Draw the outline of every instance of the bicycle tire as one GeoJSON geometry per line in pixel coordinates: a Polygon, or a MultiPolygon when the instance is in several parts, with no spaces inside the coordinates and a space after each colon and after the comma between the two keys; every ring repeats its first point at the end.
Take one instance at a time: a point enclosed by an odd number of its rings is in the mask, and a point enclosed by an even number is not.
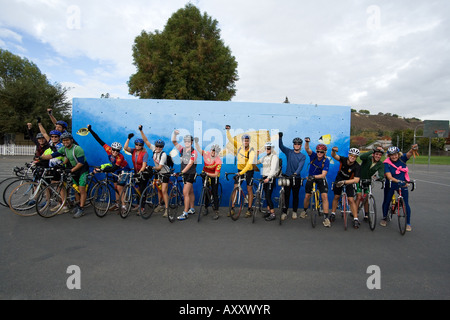
{"type": "Polygon", "coordinates": [[[139,209],[141,218],[145,220],[149,219],[152,215],[154,211],[159,204],[158,192],[154,188],[153,184],[149,184],[144,190],[141,197],[139,204],[139,209]]]}
{"type": "Polygon", "coordinates": [[[255,223],[256,217],[257,212],[262,212],[262,204],[263,206],[262,197],[262,191],[257,191],[256,194],[255,201],[254,199],[255,206],[253,210],[252,211],[252,223],[255,223]]]}
{"type": "Polygon", "coordinates": [[[36,198],[39,193],[40,186],[38,182],[30,181],[16,187],[11,193],[8,199],[8,205],[11,210],[16,214],[20,216],[33,216],[37,214],[35,208],[36,198]]]}
{"type": "Polygon", "coordinates": [[[120,198],[123,204],[120,207],[119,213],[121,217],[121,218],[126,219],[131,211],[131,207],[133,203],[133,200],[135,196],[133,188],[131,184],[127,184],[123,189],[121,193],[120,198]]]}
{"type": "Polygon", "coordinates": [[[179,195],[177,187],[173,187],[170,192],[169,195],[168,215],[168,221],[172,223],[177,219],[177,215],[180,205],[179,201],[182,199],[179,199],[179,195]]]}
{"type": "Polygon", "coordinates": [[[283,219],[282,221],[283,210],[285,206],[285,192],[283,189],[280,193],[278,205],[279,217],[279,224],[281,227],[283,219]]]}
{"type": "Polygon", "coordinates": [[[367,200],[368,202],[369,213],[368,214],[369,226],[372,231],[374,231],[376,227],[377,216],[376,205],[375,199],[373,195],[370,194],[367,200]]]}
{"type": "Polygon", "coordinates": [[[397,205],[398,224],[401,236],[402,235],[404,235],[406,231],[407,217],[407,215],[405,207],[403,198],[400,198],[397,205]]]}
{"type": "Polygon", "coordinates": [[[10,177],[5,179],[0,182],[0,205],[5,206],[3,207],[8,207],[8,200],[9,196],[14,188],[18,186],[16,185],[12,187],[14,183],[32,181],[30,180],[26,180],[22,178],[16,177],[10,177]]]}
{"type": "Polygon", "coordinates": [[[207,199],[210,199],[209,202],[211,202],[211,195],[209,188],[203,188],[202,191],[200,199],[200,206],[198,214],[198,222],[200,222],[202,215],[207,215],[207,211],[206,202],[207,199]],[[206,210],[206,214],[205,212],[206,210]]]}
{"type": "Polygon", "coordinates": [[[348,207],[347,196],[348,195],[344,194],[342,196],[342,211],[344,223],[344,230],[347,230],[348,224],[348,207]]]}
{"type": "Polygon", "coordinates": [[[44,218],[50,218],[60,213],[66,202],[66,189],[63,183],[52,183],[41,190],[37,198],[35,208],[38,215],[44,218]]]}
{"type": "Polygon", "coordinates": [[[105,217],[109,209],[111,202],[111,192],[108,183],[104,182],[99,182],[93,187],[92,192],[92,196],[91,203],[94,208],[94,211],[97,217],[101,218],[105,217]]]}
{"type": "Polygon", "coordinates": [[[317,223],[317,219],[318,213],[316,207],[317,207],[316,204],[317,199],[315,198],[317,197],[315,192],[314,192],[311,197],[310,205],[311,217],[311,224],[313,228],[315,228],[317,223]]]}
{"type": "Polygon", "coordinates": [[[235,187],[232,192],[230,197],[229,204],[229,210],[230,216],[233,221],[237,221],[239,218],[241,214],[242,210],[244,206],[245,198],[243,192],[239,187],[235,187]]]}

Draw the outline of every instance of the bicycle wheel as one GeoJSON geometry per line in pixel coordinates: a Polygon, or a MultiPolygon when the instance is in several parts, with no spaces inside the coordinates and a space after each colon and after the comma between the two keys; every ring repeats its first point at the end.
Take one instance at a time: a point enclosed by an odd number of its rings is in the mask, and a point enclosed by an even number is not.
{"type": "Polygon", "coordinates": [[[368,200],[369,211],[368,214],[369,226],[372,231],[374,230],[376,226],[377,216],[375,198],[374,199],[373,195],[369,195],[368,200]]]}
{"type": "Polygon", "coordinates": [[[16,187],[11,193],[8,199],[8,205],[13,212],[18,215],[23,216],[32,216],[37,214],[35,207],[37,196],[40,191],[40,185],[36,182],[30,181],[16,187]]]}
{"type": "Polygon", "coordinates": [[[123,219],[127,218],[131,209],[132,204],[136,194],[134,191],[134,189],[131,184],[127,184],[123,189],[121,193],[120,198],[123,204],[120,208],[120,215],[123,219]]]}
{"type": "Polygon", "coordinates": [[[9,196],[14,189],[19,185],[32,180],[24,180],[23,178],[15,177],[10,177],[0,182],[0,205],[7,207],[8,207],[8,200],[9,196]]]}
{"type": "Polygon", "coordinates": [[[344,194],[342,196],[342,215],[344,222],[344,229],[347,230],[347,219],[349,207],[348,209],[347,195],[345,194],[344,194]]]}
{"type": "Polygon", "coordinates": [[[177,219],[178,210],[180,206],[181,208],[180,201],[181,201],[177,187],[173,187],[170,192],[169,195],[168,220],[172,223],[177,219]]]}
{"type": "Polygon", "coordinates": [[[256,194],[256,196],[254,200],[255,206],[252,212],[252,223],[255,223],[256,217],[256,213],[259,212],[261,213],[262,211],[262,207],[263,203],[261,197],[261,192],[263,191],[257,191],[256,194]]]}
{"type": "Polygon", "coordinates": [[[101,218],[105,217],[105,216],[109,209],[111,201],[111,192],[108,183],[104,182],[99,182],[94,186],[92,190],[92,194],[91,203],[94,208],[94,211],[97,216],[101,218]]]}
{"type": "Polygon", "coordinates": [[[209,202],[209,205],[212,205],[211,200],[211,193],[209,189],[210,188],[203,188],[202,191],[200,199],[200,206],[198,216],[198,222],[200,222],[202,215],[207,215],[208,213],[208,209],[206,205],[207,202],[209,202]]]}
{"type": "Polygon", "coordinates": [[[151,185],[147,186],[143,193],[142,194],[139,204],[140,216],[145,220],[149,219],[158,205],[159,203],[158,192],[153,185],[152,183],[151,185]]]}
{"type": "Polygon", "coordinates": [[[283,211],[285,207],[285,193],[283,189],[280,193],[278,205],[279,217],[279,224],[282,225],[282,219],[283,211]]]}
{"type": "Polygon", "coordinates": [[[66,189],[63,183],[54,183],[45,187],[38,195],[35,207],[38,215],[44,218],[50,218],[56,215],[61,211],[65,204],[66,200],[66,189]]]}
{"type": "Polygon", "coordinates": [[[245,198],[243,192],[239,187],[235,187],[232,192],[230,197],[229,204],[229,211],[231,219],[234,221],[238,220],[244,206],[245,198]]]}
{"type": "Polygon", "coordinates": [[[311,215],[311,224],[314,229],[315,227],[317,222],[317,218],[318,214],[317,207],[316,203],[317,199],[316,193],[313,193],[311,197],[310,207],[311,215]]]}
{"type": "Polygon", "coordinates": [[[397,207],[398,223],[401,235],[404,235],[406,231],[407,217],[407,215],[404,203],[403,198],[400,198],[398,202],[397,207]]]}

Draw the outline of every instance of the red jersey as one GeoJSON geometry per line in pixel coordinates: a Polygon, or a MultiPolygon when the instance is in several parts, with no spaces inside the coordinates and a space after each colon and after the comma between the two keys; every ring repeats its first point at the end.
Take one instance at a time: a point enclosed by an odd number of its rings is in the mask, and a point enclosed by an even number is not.
{"type": "Polygon", "coordinates": [[[214,173],[218,172],[220,176],[221,165],[222,167],[222,161],[218,155],[214,158],[211,157],[211,153],[206,151],[203,151],[203,155],[204,163],[203,171],[210,174],[216,174],[214,173]]]}

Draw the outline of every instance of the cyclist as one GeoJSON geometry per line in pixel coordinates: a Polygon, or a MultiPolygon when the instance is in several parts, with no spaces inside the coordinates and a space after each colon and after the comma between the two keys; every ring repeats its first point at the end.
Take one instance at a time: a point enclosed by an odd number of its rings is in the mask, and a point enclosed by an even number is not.
{"type": "Polygon", "coordinates": [[[182,214],[178,217],[178,220],[186,220],[190,214],[195,214],[194,204],[195,200],[193,185],[195,181],[196,177],[196,173],[197,159],[198,154],[192,145],[194,141],[193,137],[190,135],[185,135],[183,139],[185,147],[181,146],[177,141],[177,135],[179,135],[179,130],[174,130],[172,137],[172,142],[179,152],[181,157],[181,173],[183,177],[183,181],[184,185],[183,189],[184,203],[184,210],[182,214]]]}
{"type": "Polygon", "coordinates": [[[138,128],[141,134],[141,136],[144,142],[153,152],[154,167],[152,168],[158,173],[158,177],[161,182],[161,189],[158,189],[159,203],[160,203],[154,212],[160,212],[164,211],[163,217],[168,217],[168,208],[169,202],[168,189],[170,176],[166,174],[170,172],[170,168],[167,164],[167,154],[163,150],[165,143],[164,141],[160,139],[156,140],[152,145],[144,133],[142,125],[141,124],[138,128]]]}
{"type": "MultiPolygon", "coordinates": [[[[359,182],[360,176],[361,166],[356,161],[360,153],[360,151],[356,148],[351,148],[349,151],[348,157],[345,157],[337,155],[338,147],[333,147],[331,155],[334,159],[340,162],[340,168],[337,175],[335,180],[334,193],[334,198],[332,204],[332,210],[330,220],[333,221],[335,220],[335,214],[342,191],[342,185],[351,185],[359,182]]],[[[348,201],[353,217],[354,217],[353,226],[355,229],[359,228],[360,223],[359,223],[357,210],[356,203],[354,199],[355,191],[353,187],[346,188],[348,201]]]]}
{"type": "MultiPolygon", "coordinates": [[[[204,163],[203,172],[206,176],[205,178],[209,178],[214,202],[213,205],[214,214],[213,219],[216,220],[219,218],[219,199],[218,188],[220,173],[222,165],[222,161],[219,156],[221,149],[219,145],[215,144],[211,146],[210,152],[203,151],[198,143],[198,139],[196,136],[195,141],[195,146],[198,152],[203,156],[204,163]]],[[[209,206],[209,199],[206,199],[205,207],[209,206]]]]}
{"type": "Polygon", "coordinates": [[[308,178],[305,187],[304,211],[300,215],[301,218],[305,218],[307,209],[309,206],[312,193],[313,184],[314,180],[319,191],[322,199],[322,206],[324,213],[324,219],[323,224],[326,228],[331,226],[329,218],[328,184],[327,181],[326,176],[329,170],[330,161],[326,156],[327,146],[323,144],[318,144],[316,147],[316,152],[312,151],[309,145],[311,139],[307,137],[305,140],[305,149],[310,158],[308,178]]]}
{"type": "Polygon", "coordinates": [[[276,186],[276,177],[279,172],[279,157],[275,154],[274,149],[274,144],[271,142],[267,142],[264,147],[265,149],[266,155],[262,158],[257,161],[258,164],[263,164],[262,171],[262,177],[264,180],[264,187],[263,185],[267,206],[268,211],[265,217],[265,221],[271,221],[276,219],[272,197],[272,193],[276,186]]]}
{"type": "MultiPolygon", "coordinates": [[[[113,142],[110,146],[105,143],[93,130],[91,125],[87,125],[88,130],[96,140],[103,148],[107,154],[110,163],[102,165],[100,171],[99,169],[95,169],[96,172],[112,172],[119,175],[122,171],[132,171],[125,159],[123,154],[121,154],[122,145],[118,142],[113,142]]],[[[111,208],[111,210],[118,210],[118,200],[125,184],[126,184],[126,179],[121,179],[114,177],[113,179],[116,192],[116,205],[111,208]]],[[[122,198],[122,210],[127,210],[122,198]]]]}
{"type": "Polygon", "coordinates": [[[34,160],[38,162],[40,166],[44,167],[48,167],[50,162],[46,161],[39,161],[38,158],[42,155],[44,154],[45,150],[47,150],[50,146],[48,142],[45,138],[43,134],[39,132],[35,137],[34,134],[32,130],[32,125],[31,123],[27,123],[27,131],[28,135],[33,142],[36,146],[35,154],[34,156],[34,160]]]}
{"type": "MultiPolygon", "coordinates": [[[[135,148],[129,148],[130,139],[134,137],[134,133],[130,133],[124,145],[124,150],[132,154],[132,158],[133,166],[135,174],[141,174],[143,178],[138,181],[138,190],[142,193],[146,187],[150,178],[151,178],[152,168],[147,166],[148,160],[148,154],[144,147],[144,139],[139,138],[134,141],[135,148]],[[150,171],[146,170],[150,168],[150,171]]],[[[138,209],[138,205],[137,207],[134,209],[138,209]]]]}
{"type": "Polygon", "coordinates": [[[65,170],[73,174],[73,183],[78,186],[80,195],[76,195],[79,204],[75,209],[73,218],[79,218],[85,214],[84,209],[87,196],[86,189],[87,179],[89,168],[84,151],[80,146],[74,144],[72,135],[68,132],[66,132],[61,135],[61,140],[64,146],[50,155],[44,155],[39,157],[40,160],[49,160],[53,158],[64,156],[68,159],[68,164],[72,167],[65,170]]]}
{"type": "MultiPolygon", "coordinates": [[[[257,153],[250,145],[251,136],[247,134],[243,134],[241,138],[241,144],[238,149],[238,141],[232,137],[229,131],[232,127],[226,124],[226,131],[227,137],[230,142],[233,142],[235,155],[237,159],[237,163],[238,175],[234,177],[235,181],[234,187],[237,187],[238,176],[245,176],[245,180],[247,185],[248,199],[248,210],[245,216],[247,218],[252,216],[252,212],[253,194],[253,178],[256,165],[257,157],[257,153]]],[[[232,208],[230,214],[233,215],[234,213],[234,208],[232,208]]]]}
{"type": "MultiPolygon", "coordinates": [[[[381,181],[384,177],[384,165],[381,159],[384,153],[384,149],[380,146],[376,146],[372,151],[367,152],[360,155],[361,163],[361,180],[368,180],[373,178],[376,174],[381,181]]],[[[357,200],[356,204],[358,208],[362,199],[362,194],[364,188],[364,192],[368,193],[368,188],[357,183],[357,200]]],[[[368,203],[366,203],[365,213],[369,212],[368,211],[368,203]]],[[[364,221],[368,220],[368,216],[364,216],[364,221]]]]}
{"type": "Polygon", "coordinates": [[[399,148],[394,146],[389,148],[387,152],[388,157],[384,162],[384,169],[386,178],[384,191],[383,212],[383,217],[380,223],[381,226],[386,226],[386,219],[389,209],[390,202],[395,191],[402,187],[402,194],[406,209],[407,217],[407,224],[406,231],[412,231],[410,220],[411,216],[411,209],[409,205],[409,196],[407,184],[410,180],[406,163],[411,157],[414,151],[419,147],[416,143],[406,154],[401,154],[399,148]]]}
{"type": "Polygon", "coordinates": [[[306,159],[305,155],[301,153],[301,149],[303,142],[302,138],[297,137],[293,139],[293,149],[285,147],[282,141],[283,133],[279,131],[279,146],[282,152],[285,153],[287,160],[286,172],[284,173],[289,176],[293,175],[296,177],[291,179],[290,186],[285,187],[286,206],[283,210],[283,213],[281,219],[284,220],[287,218],[287,210],[289,206],[290,198],[290,194],[292,190],[293,197],[293,207],[292,219],[297,219],[297,211],[299,203],[299,192],[301,185],[301,173],[306,159]]]}

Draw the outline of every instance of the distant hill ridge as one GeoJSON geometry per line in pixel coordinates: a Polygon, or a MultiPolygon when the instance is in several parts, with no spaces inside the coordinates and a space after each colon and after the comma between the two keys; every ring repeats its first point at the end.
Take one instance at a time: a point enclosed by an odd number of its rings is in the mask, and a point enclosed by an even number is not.
{"type": "Polygon", "coordinates": [[[373,131],[391,132],[398,129],[401,130],[411,129],[414,130],[418,125],[424,123],[418,119],[406,119],[399,117],[388,115],[371,115],[363,114],[356,112],[351,112],[351,122],[352,132],[373,131]]]}

